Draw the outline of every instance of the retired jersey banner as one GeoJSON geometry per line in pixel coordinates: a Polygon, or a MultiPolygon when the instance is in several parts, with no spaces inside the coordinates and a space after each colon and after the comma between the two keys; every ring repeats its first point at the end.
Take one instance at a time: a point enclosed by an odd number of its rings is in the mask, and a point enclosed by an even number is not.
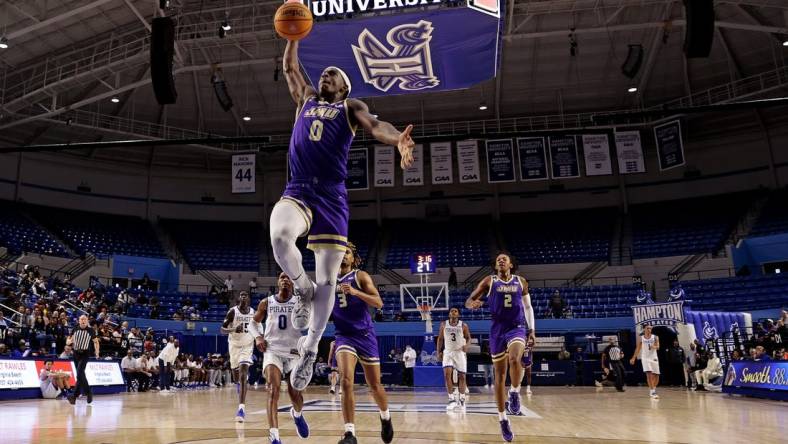
{"type": "Polygon", "coordinates": [[[547,156],[544,138],[540,137],[532,138],[518,138],[517,142],[519,158],[521,180],[526,181],[544,180],[548,178],[547,165],[547,156]]]}
{"type": "Polygon", "coordinates": [[[374,178],[376,187],[394,187],[395,171],[396,166],[395,163],[395,149],[393,146],[383,145],[376,145],[374,148],[375,152],[374,169],[374,178]]]}
{"type": "Polygon", "coordinates": [[[551,166],[551,174],[554,179],[576,178],[580,176],[579,167],[579,162],[577,150],[576,138],[573,136],[552,136],[548,138],[549,142],[551,166]]]}
{"type": "Polygon", "coordinates": [[[502,139],[500,140],[488,140],[486,143],[487,151],[488,182],[492,183],[515,182],[514,159],[514,152],[512,139],[502,139]]]}
{"type": "Polygon", "coordinates": [[[360,149],[353,149],[349,150],[347,168],[346,189],[350,191],[355,190],[366,190],[369,188],[368,173],[368,148],[362,148],[360,149]]]}
{"type": "Polygon", "coordinates": [[[589,176],[612,175],[612,166],[610,152],[609,140],[607,134],[582,135],[586,175],[589,176]]]}
{"type": "Polygon", "coordinates": [[[255,193],[255,181],[256,171],[255,167],[256,161],[256,154],[252,153],[248,154],[232,155],[232,193],[255,193]]]}
{"type": "Polygon", "coordinates": [[[457,141],[458,172],[459,176],[459,183],[476,183],[480,182],[480,173],[478,147],[478,142],[474,140],[457,141]]]}
{"type": "Polygon", "coordinates": [[[449,8],[408,12],[406,7],[427,4],[422,0],[322,0],[310,2],[314,16],[332,16],[376,10],[406,8],[400,11],[377,16],[316,22],[309,35],[300,42],[299,59],[311,83],[316,87],[323,69],[334,65],[344,70],[350,78],[353,97],[365,97],[454,90],[467,88],[496,76],[499,60],[501,18],[499,0],[484,0],[449,8]]]}
{"type": "Polygon", "coordinates": [[[419,144],[416,144],[413,149],[413,162],[411,166],[403,171],[403,184],[406,186],[419,186],[424,185],[423,156],[423,145],[419,144]]]}
{"type": "Polygon", "coordinates": [[[640,131],[615,132],[615,140],[619,169],[620,174],[642,173],[646,171],[645,166],[641,142],[640,131]]]}
{"type": "Polygon", "coordinates": [[[680,120],[676,120],[660,125],[653,128],[657,150],[660,170],[666,170],[680,166],[685,164],[684,152],[680,120]]]}
{"type": "Polygon", "coordinates": [[[450,184],[453,182],[452,151],[451,142],[443,142],[439,143],[434,143],[430,144],[431,152],[431,162],[432,184],[450,184]]]}

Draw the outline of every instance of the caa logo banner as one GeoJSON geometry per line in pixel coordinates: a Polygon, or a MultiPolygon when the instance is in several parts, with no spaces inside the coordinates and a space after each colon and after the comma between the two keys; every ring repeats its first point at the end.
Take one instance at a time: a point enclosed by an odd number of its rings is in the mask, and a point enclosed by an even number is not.
{"type": "Polygon", "coordinates": [[[422,20],[417,23],[401,25],[393,28],[387,33],[387,41],[391,46],[391,50],[379,41],[368,29],[364,29],[358,39],[358,46],[353,46],[354,55],[364,81],[381,91],[386,92],[397,83],[399,88],[404,91],[415,91],[433,88],[441,82],[434,76],[429,44],[433,30],[432,23],[422,20]]]}

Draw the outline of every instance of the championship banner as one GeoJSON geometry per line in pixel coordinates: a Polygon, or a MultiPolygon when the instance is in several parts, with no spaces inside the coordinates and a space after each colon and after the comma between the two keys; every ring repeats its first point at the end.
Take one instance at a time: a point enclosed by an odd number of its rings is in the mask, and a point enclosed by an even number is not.
{"type": "Polygon", "coordinates": [[[522,181],[530,181],[545,180],[548,178],[547,165],[547,156],[544,138],[540,137],[534,137],[532,138],[518,138],[517,143],[519,159],[520,177],[522,181]]]}
{"type": "Polygon", "coordinates": [[[424,185],[423,158],[423,145],[420,144],[416,144],[413,149],[413,162],[411,166],[403,171],[403,186],[420,186],[424,185]]]}
{"type": "Polygon", "coordinates": [[[661,171],[671,169],[685,164],[684,150],[682,138],[681,125],[679,120],[675,120],[661,125],[655,126],[653,130],[656,144],[659,163],[661,171]]]}
{"type": "Polygon", "coordinates": [[[431,162],[432,184],[453,184],[452,151],[451,142],[442,142],[440,143],[434,143],[430,144],[431,154],[431,162]]]}
{"type": "Polygon", "coordinates": [[[680,323],[684,323],[684,319],[683,300],[676,302],[644,305],[632,306],[634,320],[636,325],[640,325],[649,324],[653,326],[674,326],[680,323]]]}
{"type": "Polygon", "coordinates": [[[430,0],[429,4],[447,3],[447,7],[408,13],[408,9],[424,7],[425,0],[314,0],[307,3],[316,18],[337,17],[343,20],[318,20],[308,36],[300,42],[299,59],[312,85],[316,86],[325,67],[336,66],[345,71],[350,79],[353,97],[363,97],[444,91],[468,88],[478,83],[495,77],[499,63],[501,18],[499,0],[470,1],[466,4],[449,3],[448,0],[430,0]],[[371,12],[379,13],[385,10],[393,13],[347,19],[344,15],[371,12]]]}
{"type": "Polygon", "coordinates": [[[645,173],[646,172],[641,142],[640,132],[638,131],[615,132],[615,139],[619,169],[619,174],[645,173]]]}
{"type": "Polygon", "coordinates": [[[476,183],[480,182],[480,170],[479,163],[478,144],[476,140],[457,141],[458,172],[459,176],[459,183],[476,183]]]}
{"type": "Polygon", "coordinates": [[[557,179],[576,178],[580,176],[579,169],[579,163],[576,140],[575,136],[552,136],[548,138],[549,142],[549,146],[552,178],[557,179]]]}
{"type": "Polygon", "coordinates": [[[248,154],[232,155],[232,193],[255,193],[255,174],[256,154],[252,153],[248,154]]]}
{"type": "Polygon", "coordinates": [[[369,188],[368,173],[368,148],[362,148],[360,149],[353,149],[349,150],[347,165],[347,177],[345,182],[347,191],[360,190],[366,190],[369,188]]]}
{"type": "Polygon", "coordinates": [[[594,134],[590,135],[583,135],[582,137],[586,174],[588,176],[612,175],[612,166],[610,152],[609,140],[607,134],[594,134]]]}
{"type": "Polygon", "coordinates": [[[499,140],[487,140],[486,145],[488,176],[488,182],[491,183],[515,182],[514,159],[514,152],[512,139],[501,139],[499,140]]]}
{"type": "Polygon", "coordinates": [[[395,173],[395,149],[393,146],[383,145],[376,145],[374,148],[375,152],[374,169],[374,178],[376,187],[394,187],[395,173]]]}

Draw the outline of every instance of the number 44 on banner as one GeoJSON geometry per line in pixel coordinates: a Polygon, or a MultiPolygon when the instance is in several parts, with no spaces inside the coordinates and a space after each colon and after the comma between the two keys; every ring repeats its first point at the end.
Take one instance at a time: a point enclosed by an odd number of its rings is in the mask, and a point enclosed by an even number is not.
{"type": "Polygon", "coordinates": [[[256,153],[250,153],[248,154],[232,155],[232,193],[255,193],[256,153]]]}

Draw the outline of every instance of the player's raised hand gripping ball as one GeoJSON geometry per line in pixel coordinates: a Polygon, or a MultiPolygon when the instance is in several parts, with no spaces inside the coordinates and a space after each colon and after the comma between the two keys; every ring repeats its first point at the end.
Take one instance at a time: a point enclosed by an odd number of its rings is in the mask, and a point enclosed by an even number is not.
{"type": "Polygon", "coordinates": [[[280,37],[290,40],[296,41],[305,38],[311,30],[313,25],[313,17],[311,12],[307,6],[296,1],[291,1],[279,7],[275,15],[274,22],[275,30],[280,37]]]}

